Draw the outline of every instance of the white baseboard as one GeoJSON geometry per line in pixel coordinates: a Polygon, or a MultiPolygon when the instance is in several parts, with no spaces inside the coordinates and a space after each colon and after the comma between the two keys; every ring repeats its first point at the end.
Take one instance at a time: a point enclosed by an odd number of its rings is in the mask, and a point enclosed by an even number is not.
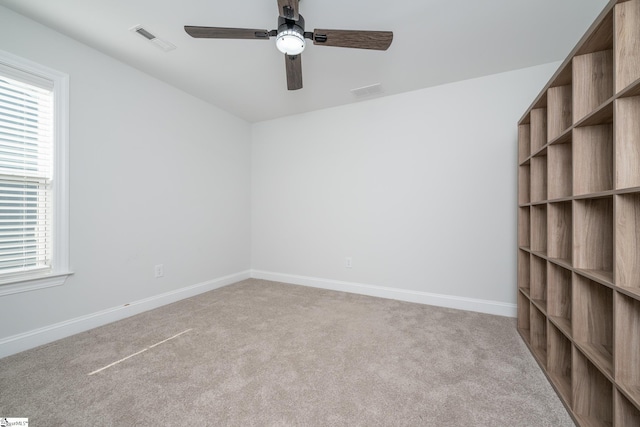
{"type": "Polygon", "coordinates": [[[193,296],[250,278],[249,270],[222,277],[147,298],[122,306],[114,307],[23,333],[0,339],[0,358],[4,357],[91,329],[119,320],[193,296]]]}
{"type": "Polygon", "coordinates": [[[511,317],[516,317],[517,309],[515,304],[486,300],[438,294],[395,288],[318,278],[271,272],[256,270],[251,270],[251,278],[268,280],[306,286],[352,293],[398,300],[483,313],[511,317]]]}

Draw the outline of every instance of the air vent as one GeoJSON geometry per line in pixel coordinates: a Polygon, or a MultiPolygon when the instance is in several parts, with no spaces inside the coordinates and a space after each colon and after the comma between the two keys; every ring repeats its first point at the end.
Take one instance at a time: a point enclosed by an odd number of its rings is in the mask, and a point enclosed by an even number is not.
{"type": "Polygon", "coordinates": [[[355,97],[359,98],[371,96],[383,93],[384,92],[380,83],[378,83],[371,85],[362,87],[350,90],[355,97]]]}
{"type": "Polygon", "coordinates": [[[142,37],[149,41],[157,47],[166,52],[176,49],[176,46],[171,43],[167,41],[157,37],[152,33],[146,29],[141,26],[143,25],[137,25],[129,29],[138,34],[142,37]]]}
{"type": "Polygon", "coordinates": [[[137,28],[135,31],[139,34],[146,38],[146,39],[151,40],[155,39],[156,37],[152,34],[147,31],[143,28],[137,28]]]}

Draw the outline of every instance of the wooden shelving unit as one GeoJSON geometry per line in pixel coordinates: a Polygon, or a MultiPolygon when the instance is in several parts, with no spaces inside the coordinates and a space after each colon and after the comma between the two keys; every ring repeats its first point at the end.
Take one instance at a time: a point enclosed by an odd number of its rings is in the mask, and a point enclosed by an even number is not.
{"type": "Polygon", "coordinates": [[[518,122],[518,312],[517,329],[578,426],[640,427],[640,0],[611,0],[604,10],[518,122]]]}

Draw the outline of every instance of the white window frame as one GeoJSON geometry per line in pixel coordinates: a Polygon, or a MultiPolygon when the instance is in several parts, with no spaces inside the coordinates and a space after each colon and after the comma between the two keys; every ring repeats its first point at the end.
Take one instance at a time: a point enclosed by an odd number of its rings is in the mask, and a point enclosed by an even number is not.
{"type": "Polygon", "coordinates": [[[69,265],[69,169],[68,149],[69,143],[69,76],[65,74],[0,49],[0,64],[49,80],[53,82],[54,106],[54,167],[53,190],[53,244],[51,269],[46,272],[29,272],[0,278],[0,296],[56,286],[63,285],[69,275],[73,274],[69,265]]]}

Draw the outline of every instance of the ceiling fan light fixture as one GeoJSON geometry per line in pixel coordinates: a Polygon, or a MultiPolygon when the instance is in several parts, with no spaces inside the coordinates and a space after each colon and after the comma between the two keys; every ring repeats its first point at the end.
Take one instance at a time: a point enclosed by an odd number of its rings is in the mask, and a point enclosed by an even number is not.
{"type": "Polygon", "coordinates": [[[286,54],[290,56],[294,56],[300,54],[304,50],[305,46],[305,42],[304,35],[297,32],[293,29],[287,29],[277,34],[276,41],[276,46],[281,52],[286,54]]]}
{"type": "Polygon", "coordinates": [[[298,20],[293,20],[281,17],[278,18],[278,28],[276,38],[276,47],[283,53],[290,56],[296,56],[303,52],[305,45],[304,29],[305,23],[303,16],[298,14],[298,20]]]}

